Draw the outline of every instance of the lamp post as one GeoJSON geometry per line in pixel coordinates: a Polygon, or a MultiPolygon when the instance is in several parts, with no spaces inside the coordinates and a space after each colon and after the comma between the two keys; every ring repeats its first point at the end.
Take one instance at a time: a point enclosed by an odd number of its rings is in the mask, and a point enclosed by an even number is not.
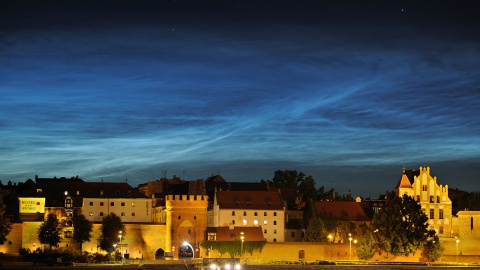
{"type": "Polygon", "coordinates": [[[352,239],[353,241],[356,245],[357,241],[357,240],[352,238],[350,233],[349,232],[349,237],[348,239],[350,243],[349,247],[350,249],[350,261],[352,258],[352,239]]]}
{"type": "Polygon", "coordinates": [[[332,242],[332,235],[330,234],[328,235],[329,243],[332,242]]]}
{"type": "Polygon", "coordinates": [[[114,247],[113,251],[114,255],[114,263],[116,260],[116,256],[115,252],[117,245],[118,244],[113,244],[113,249],[114,247]]]}
{"type": "Polygon", "coordinates": [[[456,262],[458,262],[458,247],[460,240],[456,237],[455,236],[456,241],[455,239],[456,245],[456,262]]]}
{"type": "Polygon", "coordinates": [[[243,250],[244,236],[244,232],[239,233],[242,235],[240,236],[241,242],[241,247],[240,258],[241,258],[243,254],[243,250]]]}
{"type": "Polygon", "coordinates": [[[122,231],[119,231],[119,238],[120,242],[119,240],[119,245],[121,249],[121,257],[123,261],[123,253],[122,238],[122,231]]]}
{"type": "Polygon", "coordinates": [[[184,241],[183,244],[185,246],[187,246],[191,248],[192,252],[192,261],[194,258],[194,249],[193,248],[188,242],[184,241]]]}

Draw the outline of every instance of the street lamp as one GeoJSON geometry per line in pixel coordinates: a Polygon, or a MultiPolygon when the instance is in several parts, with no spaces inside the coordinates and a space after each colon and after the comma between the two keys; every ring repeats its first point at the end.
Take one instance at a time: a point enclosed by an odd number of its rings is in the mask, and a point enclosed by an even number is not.
{"type": "Polygon", "coordinates": [[[329,242],[332,242],[332,236],[330,233],[328,236],[329,242]]]}
{"type": "Polygon", "coordinates": [[[121,258],[123,258],[123,253],[122,255],[123,251],[122,242],[121,244],[122,240],[122,231],[119,231],[119,238],[120,242],[119,240],[119,245],[121,248],[121,258]]]}
{"type": "Polygon", "coordinates": [[[350,243],[349,247],[350,249],[350,261],[352,258],[352,239],[356,245],[357,241],[357,240],[352,238],[350,233],[349,232],[349,237],[348,239],[350,243]]]}
{"type": "Polygon", "coordinates": [[[183,244],[183,246],[187,246],[191,248],[192,252],[192,261],[194,258],[194,252],[195,252],[193,248],[188,242],[184,241],[183,244]]]}
{"type": "Polygon", "coordinates": [[[242,235],[240,236],[241,242],[241,248],[240,257],[242,257],[243,251],[244,236],[244,232],[239,233],[242,235]]]}
{"type": "Polygon", "coordinates": [[[113,244],[113,249],[114,247],[113,251],[114,255],[114,263],[116,260],[116,253],[115,255],[117,244],[115,244],[117,243],[113,244]]]}
{"type": "Polygon", "coordinates": [[[455,240],[456,244],[456,262],[458,262],[458,247],[460,240],[456,237],[455,236],[456,242],[455,240]]]}

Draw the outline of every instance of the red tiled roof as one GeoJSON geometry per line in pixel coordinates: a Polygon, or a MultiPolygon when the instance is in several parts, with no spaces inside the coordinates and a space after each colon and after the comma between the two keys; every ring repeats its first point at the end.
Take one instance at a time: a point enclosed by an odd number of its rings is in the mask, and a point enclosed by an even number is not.
{"type": "Polygon", "coordinates": [[[241,231],[243,233],[245,241],[262,241],[265,239],[263,235],[262,229],[261,225],[257,227],[208,227],[207,232],[216,232],[216,241],[231,241],[240,240],[241,231]]]}
{"type": "Polygon", "coordinates": [[[251,209],[274,210],[282,210],[283,208],[282,202],[279,191],[217,191],[216,195],[217,203],[221,209],[251,209]]]}
{"type": "Polygon", "coordinates": [[[319,216],[323,216],[329,218],[340,220],[351,221],[370,221],[370,220],[363,210],[359,203],[350,201],[322,201],[314,203],[315,213],[319,216]]]}

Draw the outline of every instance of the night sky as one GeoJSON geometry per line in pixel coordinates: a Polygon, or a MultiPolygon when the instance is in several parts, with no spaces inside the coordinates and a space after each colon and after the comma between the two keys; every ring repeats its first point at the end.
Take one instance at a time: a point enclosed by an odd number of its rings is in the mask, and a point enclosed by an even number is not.
{"type": "Polygon", "coordinates": [[[204,1],[27,1],[1,1],[0,9],[0,178],[5,185],[8,180],[23,182],[37,174],[41,177],[79,176],[86,181],[127,181],[133,186],[162,177],[166,170],[168,179],[176,175],[186,180],[203,179],[218,173],[231,182],[251,182],[272,179],[275,170],[296,170],[313,176],[318,185],[345,193],[350,189],[353,195],[377,197],[396,185],[403,168],[416,169],[423,165],[430,166],[439,183],[468,191],[479,191],[480,172],[480,1],[264,1],[260,0],[204,1]]]}

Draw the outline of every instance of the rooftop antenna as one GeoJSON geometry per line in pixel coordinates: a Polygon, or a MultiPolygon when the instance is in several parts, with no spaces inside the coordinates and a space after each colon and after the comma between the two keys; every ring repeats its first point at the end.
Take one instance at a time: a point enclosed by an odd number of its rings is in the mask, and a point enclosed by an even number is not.
{"type": "Polygon", "coordinates": [[[405,173],[406,169],[405,170],[405,165],[403,164],[402,168],[403,166],[403,173],[405,173]]]}
{"type": "Polygon", "coordinates": [[[128,173],[126,173],[126,177],[125,182],[126,184],[128,180],[128,173]]]}

